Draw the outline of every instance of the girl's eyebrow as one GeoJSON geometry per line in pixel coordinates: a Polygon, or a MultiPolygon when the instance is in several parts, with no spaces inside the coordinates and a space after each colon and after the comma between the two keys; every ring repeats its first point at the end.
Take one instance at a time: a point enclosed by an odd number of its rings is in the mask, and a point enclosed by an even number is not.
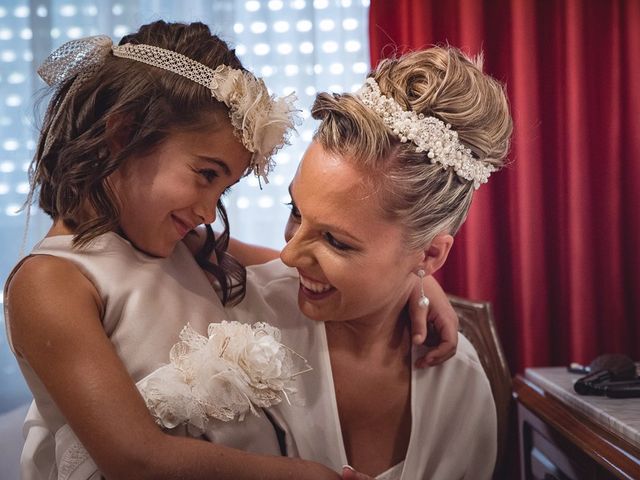
{"type": "Polygon", "coordinates": [[[231,171],[227,163],[220,159],[215,157],[209,157],[200,155],[196,156],[200,159],[209,163],[212,163],[218,166],[222,169],[224,174],[227,176],[231,176],[231,171]]]}

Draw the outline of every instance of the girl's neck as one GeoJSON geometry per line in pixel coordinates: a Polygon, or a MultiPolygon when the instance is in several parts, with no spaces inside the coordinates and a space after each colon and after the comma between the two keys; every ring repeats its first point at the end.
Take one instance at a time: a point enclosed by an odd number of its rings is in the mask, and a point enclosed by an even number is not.
{"type": "Polygon", "coordinates": [[[46,236],[49,237],[53,236],[70,235],[74,235],[75,231],[67,225],[66,225],[64,221],[60,220],[55,220],[53,223],[46,236]]]}

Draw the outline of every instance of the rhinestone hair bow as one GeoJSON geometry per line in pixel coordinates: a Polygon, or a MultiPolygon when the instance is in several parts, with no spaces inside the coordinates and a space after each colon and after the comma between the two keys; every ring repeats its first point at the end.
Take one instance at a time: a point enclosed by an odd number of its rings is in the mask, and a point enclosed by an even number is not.
{"type": "Polygon", "coordinates": [[[68,42],[53,52],[37,71],[47,84],[59,88],[72,78],[73,82],[59,107],[51,125],[45,144],[45,154],[49,150],[58,133],[55,129],[59,115],[83,82],[97,71],[110,52],[115,56],[136,61],[167,70],[191,80],[209,89],[212,97],[228,106],[230,120],[238,137],[246,148],[253,154],[249,169],[267,182],[267,176],[274,165],[272,156],[288,142],[288,136],[296,120],[295,95],[277,98],[269,94],[264,82],[250,73],[223,65],[213,69],[177,52],[149,45],[137,44],[114,46],[109,36],[94,36],[68,42]]]}
{"type": "Polygon", "coordinates": [[[387,127],[404,143],[410,140],[416,147],[416,152],[426,152],[431,164],[440,163],[444,169],[452,167],[457,175],[466,180],[472,181],[476,190],[482,183],[486,183],[491,173],[497,170],[493,165],[473,158],[471,150],[463,145],[458,138],[458,133],[438,118],[405,110],[393,98],[383,95],[376,81],[372,78],[367,78],[365,83],[358,92],[357,95],[361,102],[376,113],[387,127]]]}

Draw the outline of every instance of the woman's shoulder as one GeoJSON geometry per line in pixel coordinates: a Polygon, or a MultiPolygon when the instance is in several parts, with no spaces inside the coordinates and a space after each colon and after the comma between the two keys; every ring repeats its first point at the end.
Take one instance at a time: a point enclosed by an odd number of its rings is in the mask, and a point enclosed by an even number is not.
{"type": "MultiPolygon", "coordinates": [[[[473,345],[464,335],[458,332],[458,345],[455,355],[440,365],[418,370],[419,377],[431,377],[431,375],[443,376],[447,376],[451,375],[458,378],[466,377],[470,377],[482,378],[487,376],[481,363],[477,352],[473,345]]],[[[414,357],[418,358],[426,352],[425,347],[416,347],[414,353],[414,357]]]]}
{"type": "Polygon", "coordinates": [[[247,278],[256,284],[265,287],[275,284],[284,283],[298,282],[298,277],[297,270],[286,265],[279,259],[275,259],[266,263],[247,267],[247,278]]]}
{"type": "Polygon", "coordinates": [[[458,345],[456,353],[453,358],[456,362],[478,370],[484,374],[484,370],[479,358],[477,351],[469,339],[459,332],[458,333],[458,345]]]}
{"type": "Polygon", "coordinates": [[[247,268],[246,292],[243,301],[238,305],[228,310],[235,317],[241,318],[246,322],[263,321],[282,327],[285,323],[294,322],[299,314],[297,303],[298,282],[297,271],[288,267],[278,259],[264,264],[252,266],[247,268]]]}

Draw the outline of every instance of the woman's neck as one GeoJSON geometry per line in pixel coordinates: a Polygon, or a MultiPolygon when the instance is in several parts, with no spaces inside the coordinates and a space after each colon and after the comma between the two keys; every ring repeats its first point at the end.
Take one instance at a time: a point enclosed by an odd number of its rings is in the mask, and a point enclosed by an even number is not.
{"type": "Polygon", "coordinates": [[[399,349],[408,351],[411,345],[410,324],[408,312],[406,308],[407,298],[401,298],[397,303],[371,315],[347,321],[326,322],[325,327],[330,351],[345,351],[353,353],[353,355],[365,357],[371,355],[377,355],[385,351],[394,351],[396,356],[399,349]]]}

